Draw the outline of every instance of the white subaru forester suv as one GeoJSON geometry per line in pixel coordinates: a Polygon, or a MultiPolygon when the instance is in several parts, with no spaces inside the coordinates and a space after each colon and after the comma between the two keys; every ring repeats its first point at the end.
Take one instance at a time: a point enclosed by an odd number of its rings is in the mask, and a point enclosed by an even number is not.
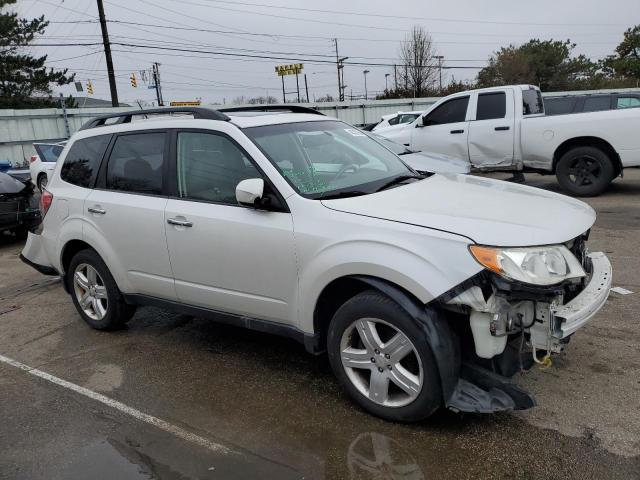
{"type": "Polygon", "coordinates": [[[296,339],[315,355],[326,351],[335,375],[353,399],[371,413],[390,420],[413,421],[427,417],[442,405],[455,411],[488,412],[533,407],[534,397],[508,380],[516,372],[563,350],[572,335],[598,312],[607,299],[612,275],[609,260],[601,253],[588,253],[585,242],[596,215],[588,205],[558,194],[495,180],[451,174],[419,175],[378,141],[345,123],[299,107],[232,109],[177,108],[114,114],[92,120],[69,140],[42,196],[43,222],[38,232],[30,233],[21,258],[43,273],[60,275],[82,319],[96,330],[123,327],[139,305],[153,305],[296,339]]]}

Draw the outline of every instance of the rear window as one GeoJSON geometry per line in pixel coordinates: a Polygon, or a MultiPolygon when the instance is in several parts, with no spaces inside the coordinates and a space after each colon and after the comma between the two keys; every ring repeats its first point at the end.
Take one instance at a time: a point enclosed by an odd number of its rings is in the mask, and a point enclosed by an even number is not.
{"type": "Polygon", "coordinates": [[[476,120],[500,119],[505,117],[506,113],[506,96],[505,92],[498,92],[494,93],[490,93],[480,94],[478,97],[476,120]]]}
{"type": "Polygon", "coordinates": [[[64,160],[61,170],[61,176],[62,180],[75,185],[87,188],[92,187],[95,181],[100,164],[112,135],[101,135],[82,139],[75,141],[71,147],[64,160]]]}
{"type": "Polygon", "coordinates": [[[599,96],[595,97],[589,97],[585,99],[584,104],[583,111],[586,112],[602,111],[611,109],[611,97],[607,96],[599,96]]]}
{"type": "Polygon", "coordinates": [[[531,115],[544,113],[544,106],[541,94],[539,90],[535,89],[529,89],[525,90],[522,90],[523,104],[523,115],[531,115]]]}
{"type": "Polygon", "coordinates": [[[568,114],[573,112],[578,97],[564,97],[562,98],[546,98],[544,101],[545,112],[547,115],[551,115],[568,114]]]}
{"type": "Polygon", "coordinates": [[[34,147],[39,157],[42,162],[56,162],[59,156],[63,149],[63,146],[59,145],[45,144],[34,144],[34,147]]]}
{"type": "Polygon", "coordinates": [[[617,97],[617,103],[616,108],[620,109],[629,108],[635,108],[640,107],[640,97],[617,97]]]}

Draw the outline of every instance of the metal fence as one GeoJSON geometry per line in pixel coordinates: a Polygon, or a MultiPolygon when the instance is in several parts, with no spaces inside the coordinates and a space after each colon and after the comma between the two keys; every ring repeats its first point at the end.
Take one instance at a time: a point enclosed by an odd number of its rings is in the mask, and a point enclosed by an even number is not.
{"type": "MultiPolygon", "coordinates": [[[[66,109],[66,118],[62,109],[39,109],[17,110],[8,109],[0,110],[0,160],[9,160],[15,164],[26,162],[35,152],[32,145],[35,142],[55,142],[65,140],[68,136],[76,131],[89,119],[101,114],[133,110],[135,107],[104,107],[96,108],[66,109]]],[[[326,114],[340,119],[350,124],[359,126],[378,121],[384,115],[402,111],[425,110],[440,98],[438,97],[426,97],[428,98],[332,102],[304,104],[300,105],[313,107],[326,114]]],[[[612,90],[561,92],[547,92],[543,96],[576,95],[588,93],[638,92],[638,89],[616,89],[612,90]]],[[[213,109],[221,105],[211,105],[213,109]]]]}

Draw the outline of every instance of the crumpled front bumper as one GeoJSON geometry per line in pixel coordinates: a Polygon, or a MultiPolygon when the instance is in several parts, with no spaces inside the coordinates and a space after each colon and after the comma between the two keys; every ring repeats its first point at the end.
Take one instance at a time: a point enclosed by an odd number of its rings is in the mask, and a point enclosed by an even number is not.
{"type": "Polygon", "coordinates": [[[612,268],[609,260],[603,252],[595,252],[587,255],[591,263],[591,277],[585,289],[568,303],[563,305],[551,305],[550,310],[551,330],[552,336],[558,339],[564,339],[571,335],[593,318],[606,302],[612,283],[612,268]]]}

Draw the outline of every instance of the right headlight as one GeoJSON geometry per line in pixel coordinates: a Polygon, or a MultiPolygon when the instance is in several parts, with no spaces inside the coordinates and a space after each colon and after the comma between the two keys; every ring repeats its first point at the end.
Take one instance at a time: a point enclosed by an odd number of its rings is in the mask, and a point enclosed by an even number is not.
{"type": "Polygon", "coordinates": [[[490,247],[477,245],[473,245],[468,248],[475,259],[486,268],[506,278],[529,284],[544,286],[556,284],[566,280],[585,276],[585,272],[577,258],[563,245],[542,246],[538,247],[510,248],[490,247]]]}

